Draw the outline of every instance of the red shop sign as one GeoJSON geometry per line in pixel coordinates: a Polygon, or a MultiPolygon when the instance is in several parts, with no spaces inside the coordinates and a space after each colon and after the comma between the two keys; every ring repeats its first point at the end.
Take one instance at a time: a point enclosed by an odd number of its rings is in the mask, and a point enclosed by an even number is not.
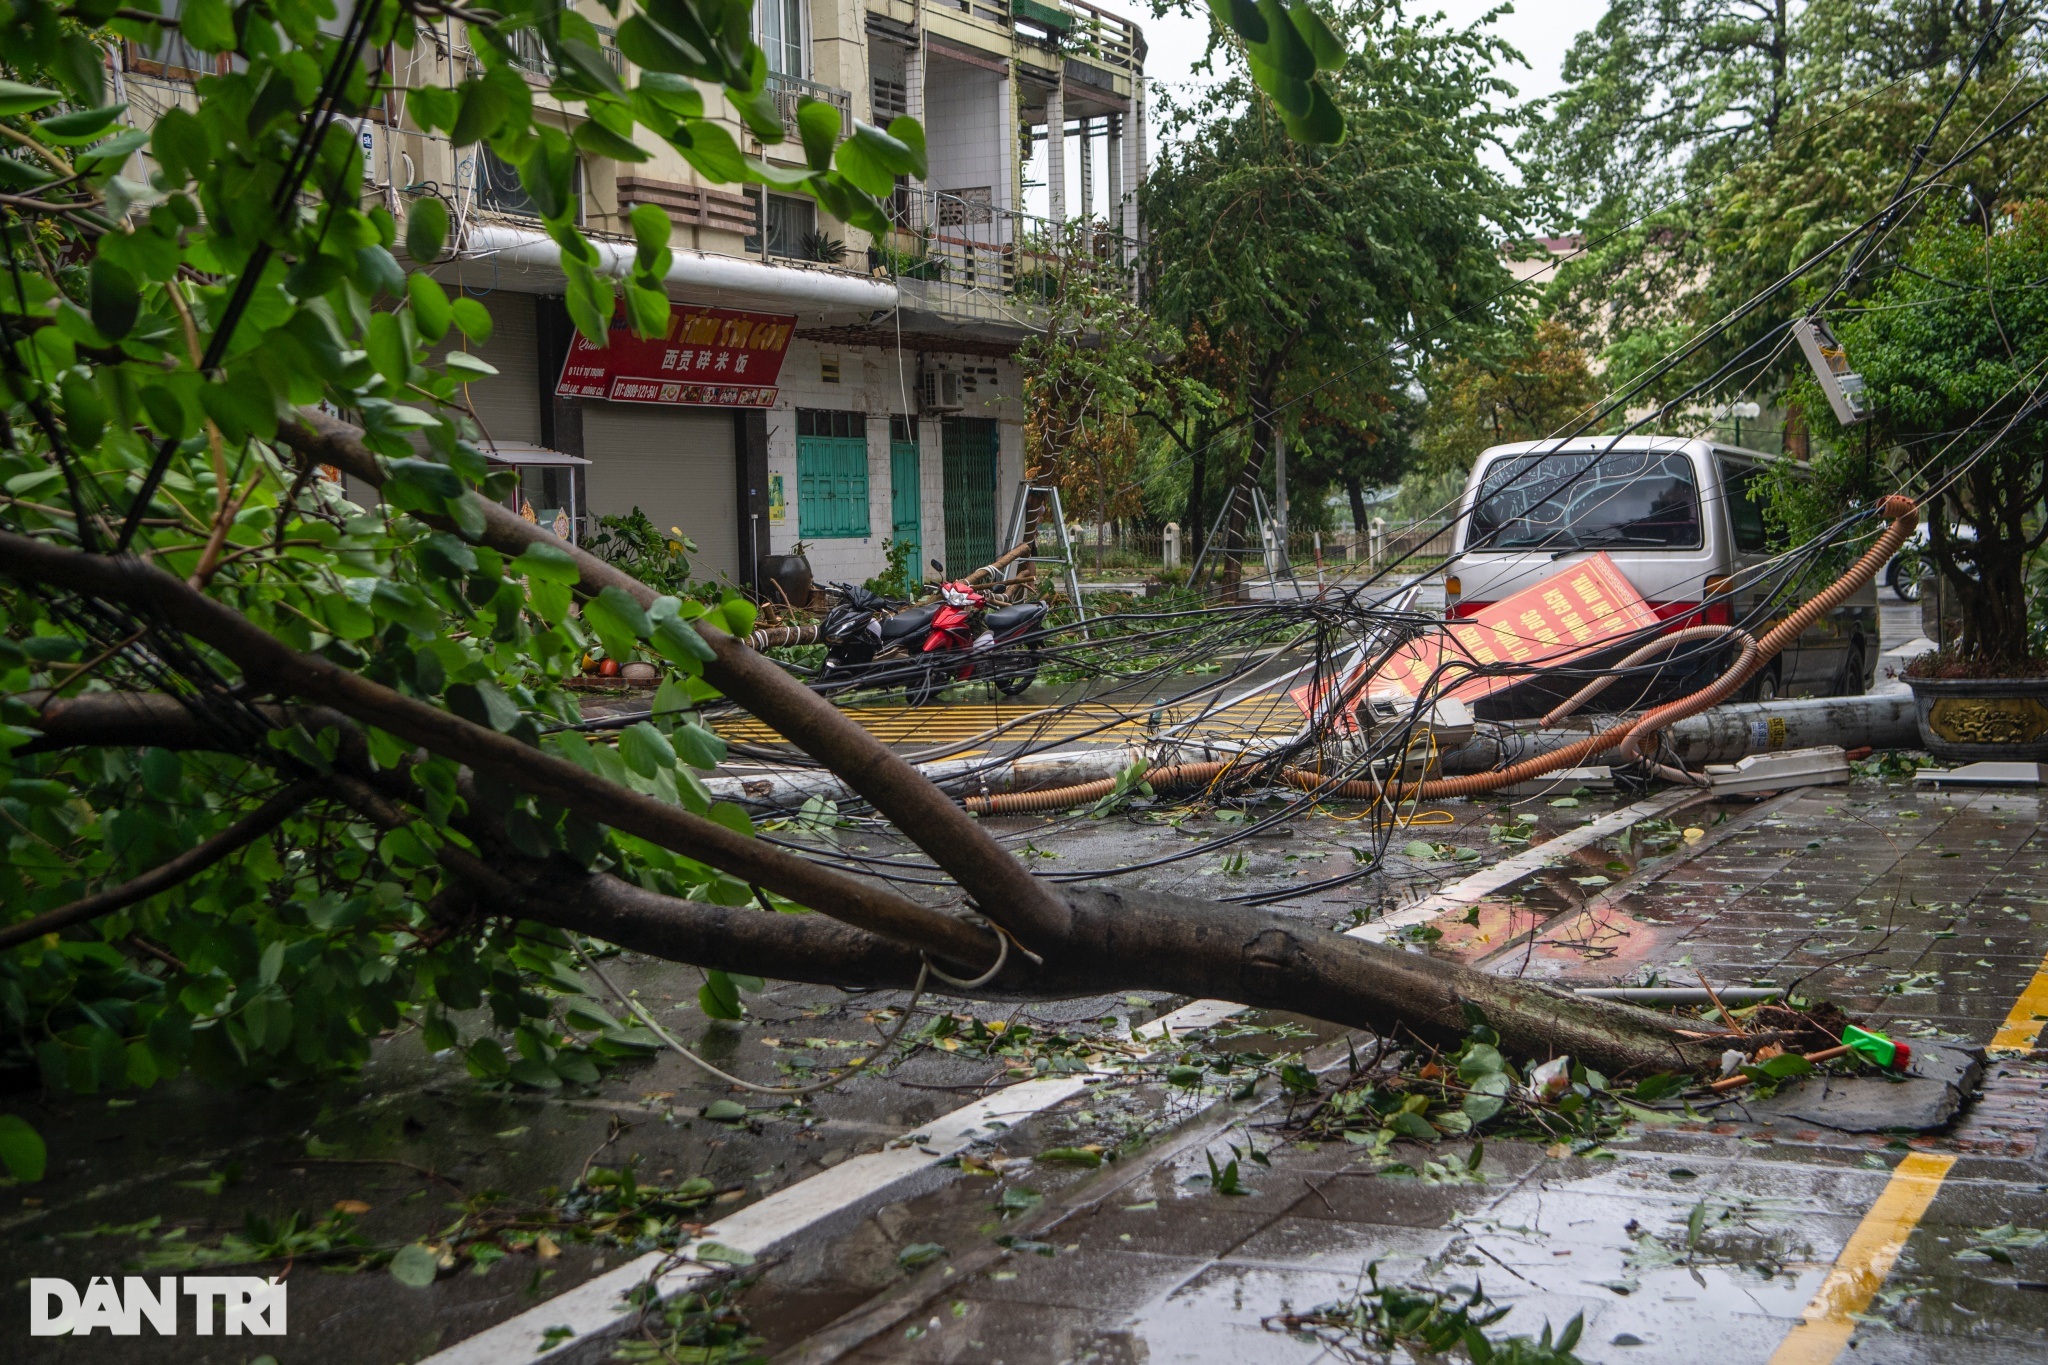
{"type": "Polygon", "coordinates": [[[665,336],[645,339],[634,336],[621,313],[613,321],[604,347],[593,346],[578,333],[571,345],[556,391],[557,396],[662,404],[768,408],[775,400],[778,375],[796,321],[794,317],[679,305],[673,307],[665,336]]]}

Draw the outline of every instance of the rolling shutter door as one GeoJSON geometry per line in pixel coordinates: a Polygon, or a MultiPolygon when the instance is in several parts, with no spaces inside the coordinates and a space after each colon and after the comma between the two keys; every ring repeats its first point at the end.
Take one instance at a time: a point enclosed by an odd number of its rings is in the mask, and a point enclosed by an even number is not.
{"type": "Polygon", "coordinates": [[[586,469],[588,506],[593,515],[625,515],[638,505],[661,533],[678,526],[699,548],[692,560],[693,577],[740,582],[737,478],[733,414],[728,410],[669,407],[591,401],[584,406],[584,453],[592,462],[586,469]]]}
{"type": "Polygon", "coordinates": [[[498,370],[498,374],[468,384],[469,400],[489,439],[496,441],[541,445],[541,438],[535,296],[501,290],[477,299],[492,314],[492,336],[483,343],[465,342],[458,330],[450,328],[448,349],[465,349],[498,370]]]}

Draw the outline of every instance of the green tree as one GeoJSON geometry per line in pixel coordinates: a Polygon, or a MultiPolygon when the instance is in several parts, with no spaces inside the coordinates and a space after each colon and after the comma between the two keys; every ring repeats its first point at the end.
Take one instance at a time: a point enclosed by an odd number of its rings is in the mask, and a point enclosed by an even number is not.
{"type": "MultiPolygon", "coordinates": [[[[1520,198],[1484,158],[1514,127],[1489,101],[1510,91],[1491,71],[1514,51],[1482,28],[1454,29],[1437,20],[1411,21],[1393,6],[1365,2],[1339,11],[1334,20],[1351,53],[1327,79],[1350,134],[1340,146],[1309,146],[1292,139],[1236,71],[1190,104],[1167,109],[1160,161],[1145,188],[1152,306],[1197,345],[1204,378],[1219,395],[1218,429],[1246,432],[1241,460],[1213,429],[1198,449],[1217,448],[1231,463],[1219,475],[1245,492],[1262,474],[1279,431],[1322,428],[1348,433],[1331,448],[1366,449],[1397,420],[1397,398],[1422,358],[1493,327],[1511,311],[1510,279],[1498,256],[1501,242],[1520,233],[1520,198]]],[[[1228,544],[1242,544],[1247,497],[1234,501],[1228,544]]]]}
{"type": "MultiPolygon", "coordinates": [[[[1568,87],[1522,148],[1553,213],[1580,226],[1589,248],[1561,268],[1546,297],[1550,310],[1600,345],[1606,380],[1617,390],[1660,363],[1703,325],[1717,320],[1883,208],[1926,143],[1927,165],[1939,165],[2042,93],[2032,0],[2005,5],[1892,0],[1876,5],[1829,0],[1794,8],[1716,0],[1622,0],[1577,42],[1566,68],[1568,87]],[[1960,98],[1930,143],[1937,114],[1959,86],[1960,98]]],[[[1726,366],[1730,388],[1770,393],[1785,384],[1799,361],[1778,330],[1795,306],[1839,281],[1839,266],[1829,266],[1727,330],[1631,399],[1632,407],[1667,402],[1726,366]]],[[[1993,204],[2039,191],[2042,154],[2031,137],[2000,137],[1943,177],[1993,204]]],[[[1886,252],[1847,286],[1852,298],[1881,273],[1886,252]]]]}
{"type": "Polygon", "coordinates": [[[1865,383],[1872,411],[1870,433],[1838,427],[1810,380],[1796,388],[1824,444],[1811,492],[1788,487],[1779,494],[1798,527],[1808,529],[1831,522],[1848,499],[1897,490],[1899,480],[1926,498],[1930,553],[1958,603],[1963,629],[1955,660],[1978,674],[2041,671],[2043,650],[2029,623],[2027,563],[2048,537],[2042,510],[2048,491],[2048,422],[2039,409],[2048,362],[2048,306],[2040,285],[2048,276],[2048,202],[2016,204],[1990,224],[1929,218],[1914,235],[1900,264],[1861,306],[1841,312],[1830,324],[1865,383]],[[1870,454],[1882,445],[1893,455],[1881,465],[1870,454]]]}
{"type": "Polygon", "coordinates": [[[1590,369],[1586,353],[1569,327],[1551,318],[1538,323],[1496,358],[1483,354],[1455,355],[1434,366],[1425,381],[1430,395],[1419,440],[1432,473],[1468,470],[1475,456],[1488,446],[1549,436],[1584,418],[1602,391],[1590,369]]]}

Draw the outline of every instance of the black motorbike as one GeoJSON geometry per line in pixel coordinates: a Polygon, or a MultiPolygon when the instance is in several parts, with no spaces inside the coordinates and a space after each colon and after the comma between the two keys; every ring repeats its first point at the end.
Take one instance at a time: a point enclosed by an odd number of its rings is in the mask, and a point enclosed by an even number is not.
{"type": "MultiPolygon", "coordinates": [[[[911,704],[923,703],[943,684],[923,656],[944,599],[920,605],[910,605],[844,582],[826,585],[839,599],[822,620],[818,639],[828,647],[818,683],[824,687],[882,684],[902,678],[911,704]]],[[[1018,696],[1037,678],[1038,660],[1034,652],[1020,646],[1025,637],[1037,631],[1049,610],[1045,603],[1029,602],[986,610],[974,646],[974,671],[989,681],[1005,696],[1018,696]]]]}

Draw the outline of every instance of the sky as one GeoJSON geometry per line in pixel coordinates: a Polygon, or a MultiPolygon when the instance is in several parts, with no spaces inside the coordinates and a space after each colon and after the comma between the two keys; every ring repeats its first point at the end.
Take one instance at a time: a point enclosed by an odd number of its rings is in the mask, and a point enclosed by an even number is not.
{"type": "MultiPolygon", "coordinates": [[[[1559,89],[1562,62],[1577,33],[1591,26],[1600,12],[1599,6],[1558,0],[1518,0],[1513,11],[1496,19],[1496,30],[1524,55],[1529,66],[1512,64],[1498,73],[1516,88],[1519,99],[1541,98],[1559,89]]],[[[1206,47],[1209,22],[1205,6],[1197,0],[1192,13],[1153,18],[1142,0],[1107,0],[1103,7],[1125,15],[1140,24],[1147,38],[1146,74],[1152,81],[1184,91],[1195,78],[1192,68],[1206,47]]],[[[1408,12],[1417,18],[1438,11],[1460,26],[1474,23],[1492,8],[1496,0],[1412,0],[1408,12]]],[[[1033,186],[1026,194],[1026,211],[1043,215],[1047,201],[1043,186],[1033,186]]],[[[1068,158],[1068,203],[1078,203],[1078,158],[1070,151],[1068,158]]],[[[1042,163],[1031,167],[1042,174],[1042,163]]]]}

